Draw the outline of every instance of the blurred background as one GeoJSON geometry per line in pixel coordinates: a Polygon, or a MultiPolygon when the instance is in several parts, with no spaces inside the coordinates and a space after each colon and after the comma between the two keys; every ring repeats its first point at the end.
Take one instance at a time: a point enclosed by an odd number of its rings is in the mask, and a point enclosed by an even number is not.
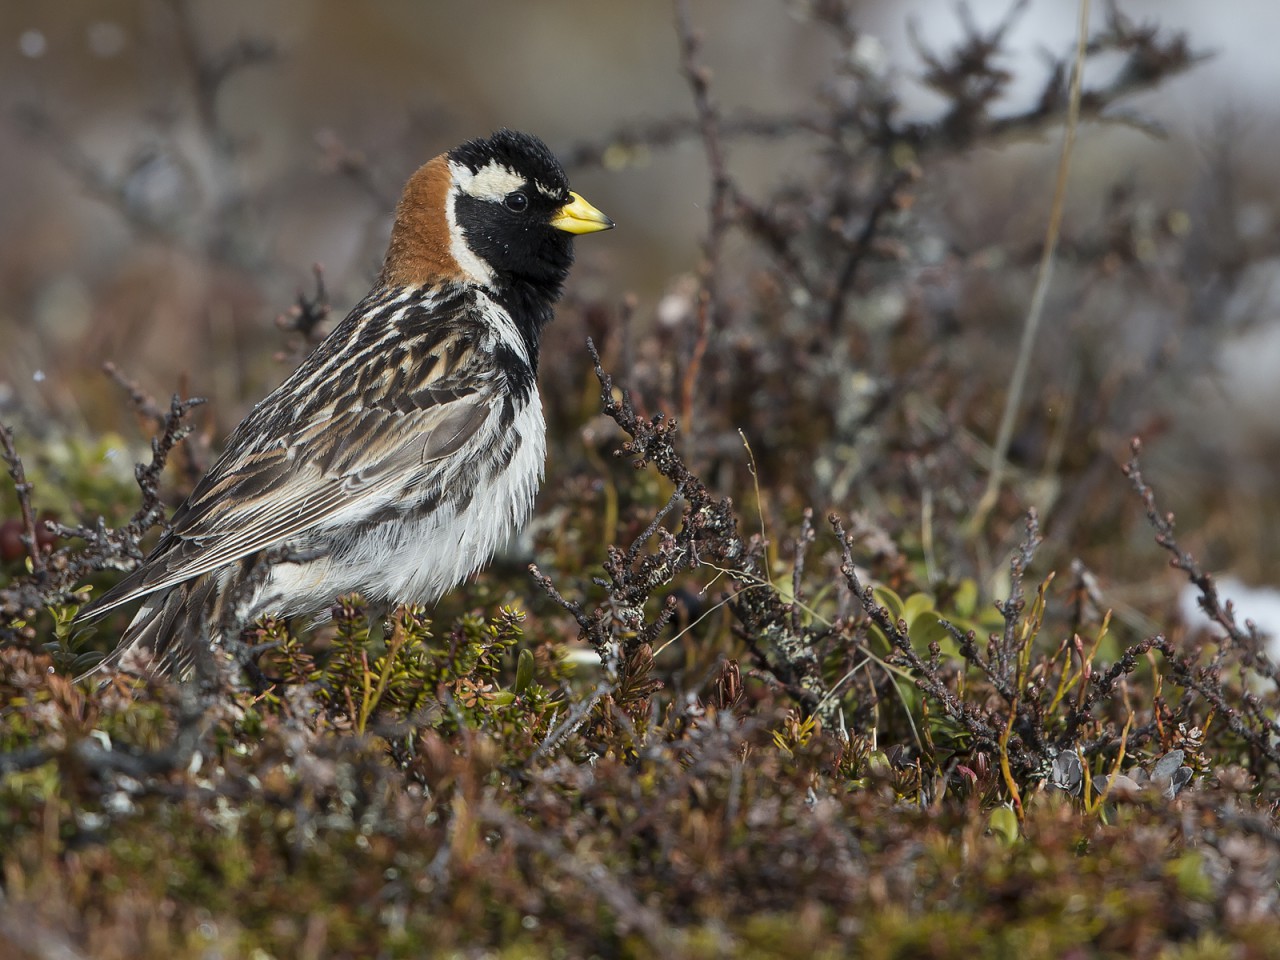
{"type": "MultiPolygon", "coordinates": [[[[0,284],[0,414],[28,435],[117,433],[136,452],[146,436],[99,367],[107,359],[161,399],[178,390],[211,398],[204,431],[213,444],[286,372],[296,349],[277,325],[321,264],[336,320],[365,293],[377,272],[399,186],[418,164],[459,141],[507,125],[540,134],[567,161],[573,186],[620,223],[612,234],[581,243],[564,322],[549,330],[549,345],[586,370],[581,334],[633,296],[630,324],[637,342],[679,319],[706,232],[709,176],[696,128],[638,145],[619,133],[659,130],[695,114],[668,3],[496,2],[169,0],[9,0],[0,7],[0,284]]],[[[1273,492],[1280,453],[1280,305],[1276,283],[1280,61],[1280,5],[1261,0],[1209,6],[1198,0],[1120,0],[1118,10],[1213,56],[1124,100],[1105,123],[1082,123],[1071,170],[1062,247],[1014,461],[1053,460],[1052,481],[1081,477],[1071,519],[1086,515],[1101,483],[1124,491],[1112,470],[1132,432],[1143,431],[1170,501],[1196,529],[1207,559],[1257,583],[1276,578],[1280,519],[1273,492]],[[1110,389],[1127,399],[1096,413],[1089,403],[1110,389]]],[[[911,227],[900,232],[904,252],[860,276],[848,313],[868,342],[847,374],[910,366],[914,357],[881,332],[910,329],[957,337],[945,360],[953,386],[937,405],[974,402],[964,427],[989,443],[1029,295],[1052,192],[1060,129],[1054,124],[1035,135],[970,142],[920,158],[911,227]]],[[[939,52],[963,40],[966,23],[990,31],[1011,12],[1010,2],[872,2],[844,4],[857,36],[824,26],[820,0],[693,0],[689,15],[705,36],[700,58],[712,71],[712,96],[725,116],[788,117],[840,97],[849,62],[894,88],[898,122],[937,122],[948,101],[927,83],[919,44],[939,52]]],[[[1069,57],[1074,44],[1076,5],[1034,0],[1009,22],[999,63],[1009,73],[993,112],[1028,110],[1044,88],[1049,58],[1069,57]]],[[[727,136],[728,166],[741,193],[771,210],[815,176],[825,144],[804,136],[727,136]]],[[[795,496],[820,510],[864,500],[840,462],[826,463],[822,437],[804,439],[802,459],[812,478],[795,496]]],[[[730,245],[728,278],[752,282],[755,255],[730,245]]],[[[1121,67],[1119,55],[1089,60],[1086,87],[1121,67]]],[[[742,298],[727,313],[726,343],[734,343],[735,318],[754,309],[742,298]]],[[[787,448],[786,429],[762,424],[770,450],[787,448]]],[[[1044,494],[1028,480],[1021,502],[1044,494]]]]}

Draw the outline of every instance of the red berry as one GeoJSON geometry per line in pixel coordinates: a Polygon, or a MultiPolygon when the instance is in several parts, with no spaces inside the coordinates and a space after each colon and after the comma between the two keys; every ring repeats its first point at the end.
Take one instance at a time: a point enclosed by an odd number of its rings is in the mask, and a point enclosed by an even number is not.
{"type": "Polygon", "coordinates": [[[13,562],[26,555],[27,551],[22,539],[23,527],[22,522],[17,519],[9,519],[0,524],[0,562],[8,563],[13,562]]]}

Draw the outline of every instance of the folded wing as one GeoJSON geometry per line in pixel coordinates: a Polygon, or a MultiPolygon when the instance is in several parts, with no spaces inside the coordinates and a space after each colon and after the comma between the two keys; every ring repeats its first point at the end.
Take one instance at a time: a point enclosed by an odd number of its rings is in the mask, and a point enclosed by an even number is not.
{"type": "Polygon", "coordinates": [[[114,609],[310,532],[358,521],[410,496],[415,485],[430,483],[442,460],[462,448],[493,415],[497,394],[487,366],[466,362],[472,344],[459,345],[455,338],[443,338],[432,348],[450,362],[415,364],[415,370],[394,369],[366,379],[372,386],[351,403],[305,406],[294,396],[297,374],[266,399],[233,437],[227,450],[175,514],[172,527],[139,568],[81,612],[81,619],[94,619],[114,609]],[[284,436],[265,446],[253,436],[253,422],[287,422],[286,402],[304,411],[284,436]]]}

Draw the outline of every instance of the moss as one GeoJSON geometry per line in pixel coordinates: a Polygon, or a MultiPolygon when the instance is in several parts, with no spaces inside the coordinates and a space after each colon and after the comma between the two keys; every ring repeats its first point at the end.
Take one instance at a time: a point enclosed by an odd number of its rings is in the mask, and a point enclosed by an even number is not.
{"type": "MultiPolygon", "coordinates": [[[[67,680],[117,639],[125,615],[82,637],[71,626],[85,587],[115,577],[157,534],[163,488],[187,489],[200,470],[161,472],[189,425],[190,402],[137,405],[158,431],[136,511],[111,438],[49,437],[27,455],[35,491],[4,489],[0,617],[0,954],[9,955],[10,916],[87,954],[127,957],[376,957],[1163,958],[1275,955],[1280,929],[1276,672],[1185,550],[1134,458],[1128,513],[1123,479],[1099,483],[1115,454],[1097,439],[1142,418],[1105,398],[1128,393],[1129,361],[1071,357],[1084,415],[1030,417],[1024,442],[1057,450],[1052,476],[1013,475],[981,525],[971,521],[988,476],[973,439],[991,434],[1005,392],[1004,344],[995,321],[964,324],[965,298],[935,310],[923,276],[945,272],[957,289],[997,282],[978,256],[938,265],[915,252],[942,214],[950,196],[932,164],[993,135],[987,105],[1009,81],[995,35],[929,61],[931,87],[954,95],[935,125],[900,123],[894,97],[850,107],[823,93],[799,130],[818,144],[798,179],[756,199],[731,190],[734,247],[710,243],[680,322],[630,327],[635,304],[572,302],[559,312],[565,343],[590,330],[600,351],[545,350],[542,373],[553,451],[532,540],[428,610],[402,607],[383,620],[356,595],[337,599],[325,625],[261,621],[197,683],[67,680]],[[1217,635],[1191,636],[1168,616],[1168,591],[1150,590],[1156,548],[1129,533],[1142,516],[1214,615],[1217,635]],[[26,555],[24,504],[88,524],[51,551],[26,555]],[[886,298],[913,304],[900,320],[866,325],[860,313],[886,298]],[[1124,618],[1077,555],[1096,561],[1128,601],[1124,618]],[[1060,500],[1076,507],[1049,515],[1049,543],[1025,503],[1060,500]],[[862,511],[822,522],[821,511],[852,504],[862,511]]],[[[1192,61],[1186,41],[1112,17],[1097,45],[1137,61],[1148,80],[1192,61]]],[[[1152,278],[1111,248],[1115,223],[1073,243],[1084,281],[1129,272],[1136,288],[1152,278]]],[[[858,48],[851,5],[804,4],[842,51],[858,48]]],[[[824,90],[876,96],[842,53],[824,90]]],[[[1062,70],[1020,129],[1039,133],[1060,101],[1062,70]]],[[[1161,301],[1196,303],[1195,291],[1178,288],[1161,301]]],[[[997,306],[1022,301],[1003,288],[987,294],[997,306]]],[[[1000,273],[1025,280],[1008,256],[1000,273]]]]}

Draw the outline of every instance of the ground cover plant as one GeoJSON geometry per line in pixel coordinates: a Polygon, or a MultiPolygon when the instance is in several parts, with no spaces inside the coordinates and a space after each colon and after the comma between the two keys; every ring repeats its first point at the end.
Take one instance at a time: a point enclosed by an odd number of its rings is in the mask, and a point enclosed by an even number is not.
{"type": "MultiPolygon", "coordinates": [[[[1065,176],[1044,178],[1044,235],[1024,249],[967,233],[951,218],[952,185],[972,154],[1045,139],[1048,170],[1064,169],[1081,125],[1151,128],[1125,105],[1203,59],[1191,40],[1110,12],[1046,64],[1039,97],[1023,112],[994,109],[1013,77],[1001,63],[1020,5],[993,28],[969,23],[954,50],[919,50],[924,78],[943,104],[929,120],[903,119],[894,81],[862,55],[856,3],[827,0],[796,6],[844,51],[806,105],[776,116],[723,108],[694,13],[679,2],[676,36],[692,114],[626,125],[564,157],[571,168],[614,165],[692,141],[706,157],[708,216],[701,254],[648,317],[625,293],[563,303],[541,373],[554,454],[530,539],[433,609],[403,608],[372,623],[360,597],[336,598],[329,623],[258,622],[194,682],[70,680],[108,651],[128,620],[117,617],[87,636],[71,626],[77,606],[139,559],[208,460],[196,397],[157,401],[125,370],[107,371],[151,441],[131,481],[103,465],[101,439],[0,429],[8,475],[0,535],[0,954],[18,957],[91,956],[1246,957],[1275,955],[1280,927],[1279,683],[1266,636],[1219,594],[1147,455],[1179,390],[1208,359],[1192,335],[1213,322],[1199,290],[1238,283],[1241,264],[1173,208],[1153,213],[1120,184],[1091,217],[1064,224],[1065,176]],[[1102,287],[1162,305],[1142,361],[1096,345],[1102,287]],[[733,150],[800,142],[807,159],[765,191],[748,191],[734,170],[733,150]],[[1171,611],[1179,581],[1193,589],[1210,626],[1190,627],[1171,611]],[[1094,84],[1086,67],[1106,55],[1122,65],[1094,84]]],[[[304,350],[330,320],[323,274],[280,322],[285,353],[304,350]]],[[[1219,508],[1193,502],[1181,514],[1202,522],[1219,508]]],[[[1240,522],[1270,524],[1275,503],[1240,522]]],[[[247,46],[228,70],[260,60],[247,46]]]]}

